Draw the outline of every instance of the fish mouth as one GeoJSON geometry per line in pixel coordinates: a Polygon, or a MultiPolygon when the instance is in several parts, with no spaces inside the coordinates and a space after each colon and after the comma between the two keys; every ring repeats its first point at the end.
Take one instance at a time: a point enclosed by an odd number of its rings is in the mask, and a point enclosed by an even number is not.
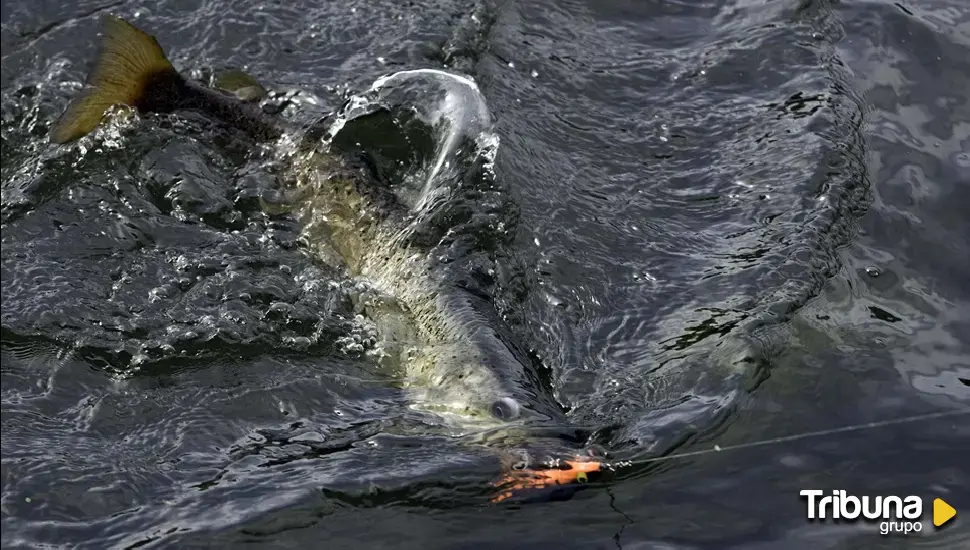
{"type": "Polygon", "coordinates": [[[435,414],[453,429],[452,435],[464,444],[482,449],[499,462],[499,475],[490,482],[490,502],[495,503],[521,503],[568,499],[579,490],[605,480],[611,474],[605,462],[606,452],[602,447],[591,443],[593,431],[568,426],[559,415],[548,416],[540,414],[540,410],[508,395],[487,400],[480,400],[452,403],[439,399],[425,405],[417,403],[411,405],[435,414]]]}

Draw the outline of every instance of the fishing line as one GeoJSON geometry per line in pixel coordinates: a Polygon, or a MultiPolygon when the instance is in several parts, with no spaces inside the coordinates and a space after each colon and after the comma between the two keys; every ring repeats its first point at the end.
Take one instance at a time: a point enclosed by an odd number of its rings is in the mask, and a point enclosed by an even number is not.
{"type": "Polygon", "coordinates": [[[970,409],[963,410],[929,413],[887,420],[869,422],[834,428],[806,432],[756,441],[724,446],[716,445],[712,448],[689,451],[640,460],[622,461],[610,465],[613,469],[636,465],[683,458],[700,456],[719,452],[739,450],[832,435],[921,421],[966,415],[970,415],[970,409]]]}

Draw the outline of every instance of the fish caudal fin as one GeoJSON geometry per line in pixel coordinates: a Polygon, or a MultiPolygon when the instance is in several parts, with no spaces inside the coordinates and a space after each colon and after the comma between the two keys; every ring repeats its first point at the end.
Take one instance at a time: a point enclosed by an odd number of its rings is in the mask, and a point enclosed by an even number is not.
{"type": "Polygon", "coordinates": [[[89,77],[87,89],[74,99],[52,129],[50,138],[53,143],[66,143],[80,138],[94,130],[100,123],[106,111],[112,106],[121,104],[136,108],[141,111],[166,112],[173,110],[177,105],[183,80],[167,58],[155,38],[122,19],[114,16],[105,16],[100,56],[94,70],[89,77]]]}

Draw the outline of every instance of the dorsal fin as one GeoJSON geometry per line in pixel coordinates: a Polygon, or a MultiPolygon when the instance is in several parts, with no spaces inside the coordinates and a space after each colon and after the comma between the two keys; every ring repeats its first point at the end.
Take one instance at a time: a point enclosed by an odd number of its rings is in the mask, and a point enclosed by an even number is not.
{"type": "Polygon", "coordinates": [[[249,102],[254,101],[259,101],[267,95],[267,90],[253,77],[240,69],[230,69],[221,72],[215,80],[214,85],[217,88],[231,93],[241,100],[249,102]]]}

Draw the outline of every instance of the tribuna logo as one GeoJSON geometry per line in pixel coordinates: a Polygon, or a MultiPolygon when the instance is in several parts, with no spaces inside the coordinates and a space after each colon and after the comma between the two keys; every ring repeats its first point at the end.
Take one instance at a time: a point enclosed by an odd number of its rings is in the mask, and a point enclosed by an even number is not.
{"type": "Polygon", "coordinates": [[[921,532],[922,528],[923,503],[921,498],[916,496],[899,497],[895,496],[858,497],[849,495],[843,490],[834,490],[826,497],[824,490],[801,490],[800,495],[807,498],[807,514],[809,520],[825,520],[829,519],[854,521],[861,518],[874,522],[879,522],[880,534],[921,532]]]}

